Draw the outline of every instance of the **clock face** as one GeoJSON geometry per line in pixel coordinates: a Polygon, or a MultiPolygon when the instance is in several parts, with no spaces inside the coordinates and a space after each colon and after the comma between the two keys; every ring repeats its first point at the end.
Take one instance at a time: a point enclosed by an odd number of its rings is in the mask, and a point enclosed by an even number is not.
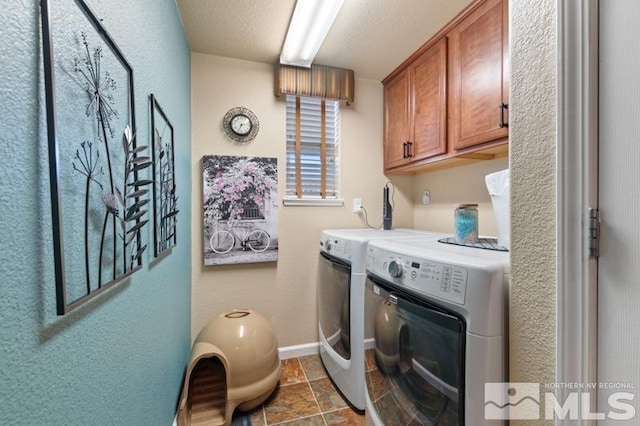
{"type": "Polygon", "coordinates": [[[251,131],[252,125],[250,121],[249,117],[243,114],[239,114],[234,116],[231,120],[230,125],[232,130],[237,134],[242,136],[246,135],[251,131]]]}
{"type": "Polygon", "coordinates": [[[237,142],[244,143],[252,141],[257,135],[259,128],[259,123],[257,117],[248,109],[241,107],[237,107],[229,110],[225,115],[223,119],[223,130],[229,138],[237,142]]]}

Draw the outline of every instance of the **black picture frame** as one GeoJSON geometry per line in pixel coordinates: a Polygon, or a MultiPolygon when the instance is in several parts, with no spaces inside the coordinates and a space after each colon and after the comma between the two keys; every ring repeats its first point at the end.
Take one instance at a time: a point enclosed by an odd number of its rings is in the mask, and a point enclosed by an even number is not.
{"type": "Polygon", "coordinates": [[[177,203],[178,197],[176,193],[175,172],[174,127],[155,96],[151,93],[150,97],[151,127],[151,141],[153,185],[154,247],[154,257],[159,257],[169,252],[177,243],[177,216],[179,211],[177,203]]]}
{"type": "Polygon", "coordinates": [[[41,15],[51,207],[56,290],[56,311],[63,316],[119,283],[142,267],[142,254],[146,247],[141,240],[141,229],[149,221],[143,219],[146,212],[143,207],[149,201],[144,199],[150,180],[139,178],[139,172],[152,164],[149,158],[142,156],[145,147],[136,147],[133,70],[120,49],[102,25],[101,21],[83,0],[41,0],[41,15]]]}

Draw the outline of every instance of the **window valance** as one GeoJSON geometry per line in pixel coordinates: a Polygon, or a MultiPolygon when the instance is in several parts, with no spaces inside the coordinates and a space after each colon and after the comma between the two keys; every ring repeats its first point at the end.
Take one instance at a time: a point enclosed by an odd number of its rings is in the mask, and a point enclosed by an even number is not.
{"type": "Polygon", "coordinates": [[[349,106],[354,100],[354,71],[346,69],[314,64],[309,68],[305,68],[286,65],[276,64],[274,93],[278,97],[284,94],[290,94],[298,96],[315,97],[345,101],[349,106]]]}

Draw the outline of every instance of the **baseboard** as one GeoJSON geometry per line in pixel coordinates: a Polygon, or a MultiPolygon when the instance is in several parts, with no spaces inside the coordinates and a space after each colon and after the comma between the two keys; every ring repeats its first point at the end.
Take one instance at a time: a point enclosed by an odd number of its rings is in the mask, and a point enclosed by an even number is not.
{"type": "Polygon", "coordinates": [[[278,348],[279,354],[280,359],[286,359],[298,357],[303,356],[319,354],[319,345],[319,342],[309,343],[278,348]]]}

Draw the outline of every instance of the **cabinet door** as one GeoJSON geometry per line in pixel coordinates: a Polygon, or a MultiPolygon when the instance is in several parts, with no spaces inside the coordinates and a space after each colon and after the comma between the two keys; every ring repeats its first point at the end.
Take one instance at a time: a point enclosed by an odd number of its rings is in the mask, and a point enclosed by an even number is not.
{"type": "Polygon", "coordinates": [[[419,57],[409,68],[411,73],[410,136],[411,145],[409,151],[413,161],[431,157],[446,153],[447,149],[447,133],[446,129],[447,123],[447,40],[445,37],[419,57]]]}
{"type": "Polygon", "coordinates": [[[408,99],[409,87],[409,72],[406,70],[384,86],[384,162],[385,170],[402,165],[408,162],[406,155],[405,144],[409,139],[408,129],[409,103],[408,99]]]}
{"type": "MultiPolygon", "coordinates": [[[[450,142],[454,149],[460,149],[508,137],[508,127],[501,127],[501,104],[508,104],[508,23],[507,0],[488,0],[451,30],[449,34],[451,66],[451,84],[450,111],[451,117],[450,142]]],[[[508,117],[506,109],[503,113],[505,122],[508,117]]]]}

